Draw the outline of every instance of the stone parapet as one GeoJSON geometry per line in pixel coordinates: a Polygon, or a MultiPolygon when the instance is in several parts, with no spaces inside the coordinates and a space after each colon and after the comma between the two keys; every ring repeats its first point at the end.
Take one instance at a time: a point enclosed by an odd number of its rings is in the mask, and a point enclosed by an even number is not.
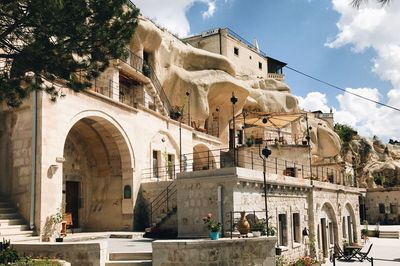
{"type": "Polygon", "coordinates": [[[13,247],[21,254],[34,258],[52,258],[64,260],[70,262],[72,266],[105,266],[107,243],[105,242],[100,242],[98,243],[45,243],[13,244],[13,247]]]}
{"type": "Polygon", "coordinates": [[[153,266],[166,265],[172,265],[176,266],[191,265],[195,262],[196,265],[252,265],[275,266],[275,245],[277,241],[276,237],[258,237],[256,238],[230,239],[208,240],[201,239],[199,240],[160,240],[152,242],[153,254],[153,266]]]}

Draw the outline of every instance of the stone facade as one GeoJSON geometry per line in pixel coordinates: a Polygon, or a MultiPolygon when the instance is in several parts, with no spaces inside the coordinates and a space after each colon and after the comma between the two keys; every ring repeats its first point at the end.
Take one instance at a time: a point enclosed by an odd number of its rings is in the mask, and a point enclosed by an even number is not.
{"type": "Polygon", "coordinates": [[[375,188],[373,189],[368,189],[366,194],[365,203],[366,217],[369,224],[399,224],[400,220],[399,210],[400,192],[400,188],[375,188]]]}
{"type": "MultiPolygon", "coordinates": [[[[344,240],[348,242],[360,242],[359,227],[359,189],[321,182],[302,179],[267,173],[267,198],[269,225],[274,228],[278,238],[278,245],[282,247],[283,255],[290,261],[310,253],[309,245],[311,238],[315,239],[317,254],[322,258],[327,258],[331,254],[334,242],[341,245],[344,240]],[[305,237],[302,232],[305,227],[310,234],[305,237]]],[[[211,212],[212,216],[223,223],[223,231],[226,236],[230,236],[231,225],[239,219],[239,212],[244,211],[248,214],[254,214],[260,218],[265,218],[265,205],[263,195],[263,173],[260,171],[241,168],[226,168],[221,169],[179,174],[177,182],[178,192],[178,232],[180,237],[205,237],[209,234],[207,228],[201,219],[211,212]]]]}
{"type": "Polygon", "coordinates": [[[260,238],[238,239],[221,239],[217,241],[207,240],[160,240],[152,243],[153,253],[153,266],[185,266],[194,265],[198,266],[215,265],[250,265],[275,266],[275,248],[276,238],[272,237],[258,237],[260,238]]]}

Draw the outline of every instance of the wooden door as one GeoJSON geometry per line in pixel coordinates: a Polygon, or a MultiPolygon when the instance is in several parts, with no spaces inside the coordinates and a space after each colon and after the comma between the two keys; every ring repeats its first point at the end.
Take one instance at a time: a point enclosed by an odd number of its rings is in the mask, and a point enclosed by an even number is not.
{"type": "Polygon", "coordinates": [[[66,201],[65,212],[67,213],[71,213],[72,215],[72,221],[73,223],[71,227],[74,228],[78,228],[79,226],[79,196],[80,182],[72,181],[66,181],[66,201]]]}

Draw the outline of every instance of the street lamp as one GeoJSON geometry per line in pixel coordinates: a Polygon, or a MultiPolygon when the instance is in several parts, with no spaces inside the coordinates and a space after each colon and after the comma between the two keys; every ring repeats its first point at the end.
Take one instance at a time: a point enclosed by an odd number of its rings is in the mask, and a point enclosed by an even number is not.
{"type": "Polygon", "coordinates": [[[234,94],[234,92],[232,92],[232,98],[231,96],[230,100],[232,104],[232,115],[233,131],[232,129],[233,135],[232,139],[233,147],[233,156],[235,167],[236,165],[236,160],[235,143],[236,134],[235,129],[235,104],[237,103],[238,99],[234,94]]]}
{"type": "Polygon", "coordinates": [[[173,119],[179,121],[179,156],[180,168],[180,172],[182,172],[182,129],[181,125],[182,121],[182,114],[180,110],[178,109],[177,111],[173,113],[173,119]]]}
{"type": "Polygon", "coordinates": [[[268,150],[267,143],[264,148],[261,151],[261,146],[259,146],[259,154],[263,161],[263,170],[264,196],[265,209],[266,225],[267,231],[266,229],[267,235],[268,236],[269,236],[269,232],[268,227],[269,226],[268,221],[268,212],[267,193],[266,172],[266,159],[271,155],[271,151],[269,148],[268,150]]]}
{"type": "Polygon", "coordinates": [[[191,126],[191,122],[190,107],[190,94],[189,90],[187,91],[185,92],[187,93],[185,93],[188,99],[188,126],[191,126]]]}

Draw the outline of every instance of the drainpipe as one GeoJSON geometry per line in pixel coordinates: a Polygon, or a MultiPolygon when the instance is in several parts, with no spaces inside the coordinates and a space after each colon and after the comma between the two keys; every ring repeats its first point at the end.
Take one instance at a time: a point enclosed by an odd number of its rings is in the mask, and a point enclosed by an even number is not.
{"type": "Polygon", "coordinates": [[[32,124],[33,122],[32,131],[32,147],[31,162],[32,160],[31,169],[32,169],[31,174],[31,195],[30,216],[30,228],[32,231],[35,227],[35,207],[36,185],[36,169],[37,171],[36,163],[37,157],[36,159],[37,147],[37,119],[38,115],[37,108],[37,92],[35,89],[32,94],[32,101],[33,117],[32,124]]]}

